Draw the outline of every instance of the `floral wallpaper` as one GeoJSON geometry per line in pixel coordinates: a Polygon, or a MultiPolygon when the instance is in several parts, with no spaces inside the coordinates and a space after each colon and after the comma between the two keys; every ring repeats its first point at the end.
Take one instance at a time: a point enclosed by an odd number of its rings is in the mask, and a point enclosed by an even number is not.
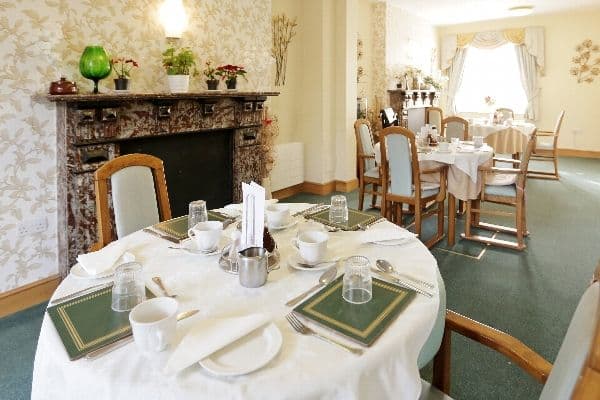
{"type": "MultiPolygon", "coordinates": [[[[57,202],[56,129],[55,105],[38,98],[38,94],[47,92],[50,82],[64,76],[77,82],[81,92],[89,92],[93,85],[78,73],[78,61],[85,45],[100,44],[113,56],[133,57],[141,66],[132,72],[131,90],[141,92],[167,92],[166,76],[160,64],[162,51],[168,46],[157,15],[161,0],[106,0],[102,1],[28,0],[14,2],[0,1],[0,293],[58,273],[56,220],[58,206],[57,202]],[[48,222],[46,231],[26,236],[19,235],[18,229],[23,223],[42,218],[48,222]]],[[[217,64],[225,63],[240,64],[246,67],[248,80],[237,81],[240,89],[270,89],[274,61],[270,56],[270,34],[271,0],[183,0],[190,23],[180,42],[182,46],[189,46],[195,52],[199,69],[208,58],[217,64]]],[[[191,80],[191,90],[205,89],[201,75],[191,80]]],[[[101,82],[101,91],[112,90],[112,77],[101,82]]]]}

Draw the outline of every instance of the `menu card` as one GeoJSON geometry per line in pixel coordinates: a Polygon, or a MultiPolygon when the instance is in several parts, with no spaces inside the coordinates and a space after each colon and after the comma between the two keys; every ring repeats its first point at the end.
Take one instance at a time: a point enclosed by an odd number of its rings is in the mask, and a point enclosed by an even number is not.
{"type": "Polygon", "coordinates": [[[362,304],[353,304],[345,301],[342,296],[343,274],[323,289],[295,308],[294,312],[298,313],[326,328],[333,330],[354,341],[366,346],[371,346],[395,319],[414,296],[415,292],[376,278],[372,278],[372,298],[369,302],[362,304]]]}
{"type": "Polygon", "coordinates": [[[242,183],[242,192],[243,196],[242,211],[242,222],[241,250],[251,247],[263,247],[264,218],[265,206],[265,189],[254,182],[249,183],[251,184],[242,183]]]}

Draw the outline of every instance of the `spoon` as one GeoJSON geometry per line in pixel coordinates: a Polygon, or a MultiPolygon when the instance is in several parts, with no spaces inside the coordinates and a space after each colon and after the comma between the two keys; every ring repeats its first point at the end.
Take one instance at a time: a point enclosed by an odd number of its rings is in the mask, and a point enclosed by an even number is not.
{"type": "Polygon", "coordinates": [[[164,285],[161,278],[157,276],[156,276],[152,278],[152,281],[157,284],[157,286],[161,289],[165,296],[175,298],[178,296],[176,295],[170,295],[168,291],[164,285]]]}
{"type": "Polygon", "coordinates": [[[304,268],[314,268],[320,265],[334,263],[338,261],[338,259],[332,259],[334,260],[323,261],[316,263],[313,264],[309,263],[296,262],[296,266],[297,265],[304,268]]]}
{"type": "Polygon", "coordinates": [[[422,285],[430,289],[434,289],[434,285],[428,282],[411,277],[401,273],[397,272],[391,263],[386,260],[382,259],[378,259],[376,262],[376,267],[381,271],[388,273],[394,274],[398,276],[408,280],[414,283],[422,285]]]}
{"type": "Polygon", "coordinates": [[[285,305],[291,307],[301,301],[306,297],[313,291],[322,287],[326,285],[335,279],[337,275],[337,266],[332,266],[325,271],[319,278],[319,283],[309,289],[298,296],[288,301],[285,305]]]}

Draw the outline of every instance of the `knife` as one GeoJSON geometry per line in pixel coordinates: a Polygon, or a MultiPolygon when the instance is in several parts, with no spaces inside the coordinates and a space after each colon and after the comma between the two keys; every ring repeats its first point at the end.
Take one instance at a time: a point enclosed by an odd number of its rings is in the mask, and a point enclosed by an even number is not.
{"type": "Polygon", "coordinates": [[[397,277],[389,273],[382,272],[374,268],[373,267],[372,271],[386,280],[396,284],[407,289],[412,290],[429,298],[433,297],[433,293],[430,292],[411,283],[397,277]]]}
{"type": "Polygon", "coordinates": [[[76,298],[80,296],[96,290],[107,288],[113,286],[113,281],[101,284],[95,285],[87,288],[76,291],[64,296],[54,299],[50,303],[50,305],[54,305],[76,298]]]}
{"type": "Polygon", "coordinates": [[[144,228],[143,231],[152,235],[157,236],[163,239],[179,244],[181,242],[177,239],[172,237],[161,233],[149,228],[144,228]]]}
{"type": "MultiPolygon", "coordinates": [[[[93,360],[113,351],[124,346],[129,343],[133,341],[133,336],[131,331],[127,336],[123,337],[116,341],[108,344],[98,349],[92,351],[86,355],[86,359],[93,360]]],[[[187,311],[183,312],[177,315],[177,321],[180,321],[194,315],[200,311],[197,309],[187,311]]]]}

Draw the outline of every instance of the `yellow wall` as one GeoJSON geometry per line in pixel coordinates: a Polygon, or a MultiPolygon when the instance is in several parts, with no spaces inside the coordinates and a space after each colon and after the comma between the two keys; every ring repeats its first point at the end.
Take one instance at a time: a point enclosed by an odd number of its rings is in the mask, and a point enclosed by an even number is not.
{"type": "Polygon", "coordinates": [[[539,129],[551,130],[561,109],[566,111],[565,117],[559,139],[559,148],[600,151],[600,130],[598,126],[597,109],[600,102],[600,76],[591,84],[584,83],[578,84],[575,78],[569,74],[571,59],[575,54],[575,46],[586,39],[592,39],[595,44],[600,44],[600,10],[591,10],[547,15],[533,16],[442,27],[438,31],[440,38],[448,34],[464,32],[475,32],[507,28],[534,26],[543,26],[545,30],[546,75],[539,79],[541,90],[540,117],[536,124],[539,129]]]}

